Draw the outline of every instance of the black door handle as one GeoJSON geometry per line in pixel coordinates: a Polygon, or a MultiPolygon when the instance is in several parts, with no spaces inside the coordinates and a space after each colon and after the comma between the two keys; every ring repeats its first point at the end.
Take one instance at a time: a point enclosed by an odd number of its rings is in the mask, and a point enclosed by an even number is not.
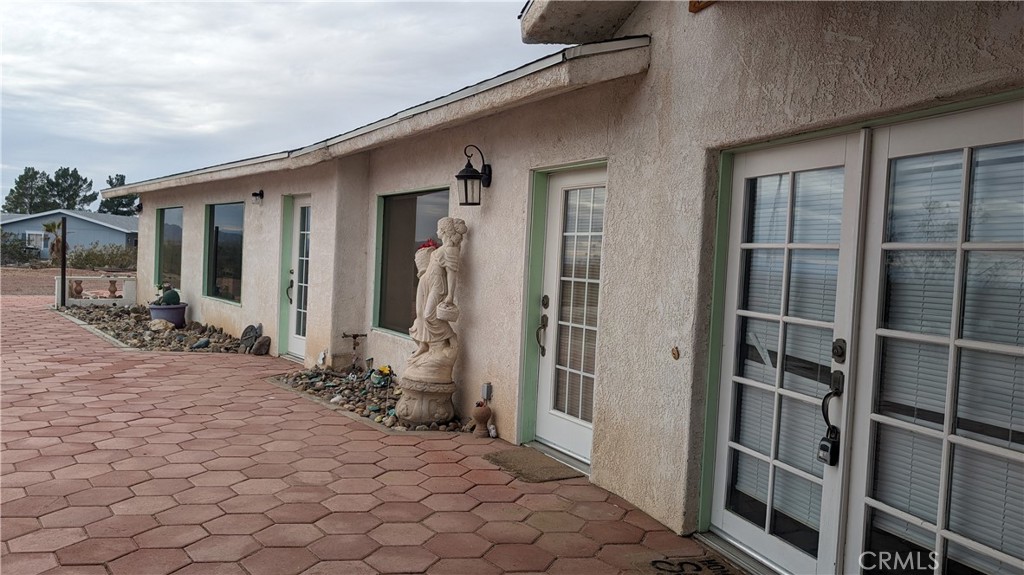
{"type": "Polygon", "coordinates": [[[293,302],[292,295],[291,296],[291,291],[294,285],[294,280],[290,278],[289,284],[286,290],[286,294],[288,298],[290,306],[293,302]]]}

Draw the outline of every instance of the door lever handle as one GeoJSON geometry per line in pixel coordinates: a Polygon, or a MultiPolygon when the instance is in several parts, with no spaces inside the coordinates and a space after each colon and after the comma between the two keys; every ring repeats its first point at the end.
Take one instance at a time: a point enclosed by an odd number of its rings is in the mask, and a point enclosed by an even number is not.
{"type": "Polygon", "coordinates": [[[546,335],[546,329],[548,325],[548,316],[545,314],[543,314],[540,319],[540,323],[536,331],[535,336],[540,350],[540,354],[542,357],[546,355],[546,349],[543,343],[542,332],[546,335]]]}
{"type": "Polygon", "coordinates": [[[290,306],[293,302],[293,300],[292,296],[291,291],[293,288],[294,284],[294,280],[290,278],[289,284],[286,290],[286,294],[288,298],[290,306]]]}

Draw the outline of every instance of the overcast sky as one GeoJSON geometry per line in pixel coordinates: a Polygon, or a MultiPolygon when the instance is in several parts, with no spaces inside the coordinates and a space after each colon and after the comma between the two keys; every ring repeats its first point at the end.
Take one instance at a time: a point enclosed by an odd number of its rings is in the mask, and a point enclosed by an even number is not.
{"type": "Polygon", "coordinates": [[[297,148],[337,135],[517,67],[563,48],[551,45],[526,45],[521,42],[517,17],[524,3],[519,2],[113,3],[26,3],[5,1],[0,6],[2,49],[2,188],[4,197],[27,165],[51,174],[60,166],[74,167],[93,181],[95,191],[106,188],[106,176],[124,173],[129,183],[264,154],[297,148]]]}

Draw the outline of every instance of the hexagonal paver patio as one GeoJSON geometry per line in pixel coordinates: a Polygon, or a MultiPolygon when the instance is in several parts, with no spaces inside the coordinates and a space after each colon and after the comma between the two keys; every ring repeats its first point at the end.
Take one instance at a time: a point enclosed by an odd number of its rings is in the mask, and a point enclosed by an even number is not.
{"type": "Polygon", "coordinates": [[[297,369],[295,364],[278,358],[214,354],[151,353],[119,348],[46,308],[48,297],[19,296],[3,298],[0,416],[2,420],[2,468],[0,472],[0,566],[5,574],[161,574],[319,575],[347,573],[497,573],[519,571],[562,573],[642,573],[645,560],[704,552],[695,541],[677,536],[621,499],[581,479],[525,485],[481,458],[485,453],[511,447],[506,442],[457,434],[390,434],[266,382],[268,377],[297,369]]]}

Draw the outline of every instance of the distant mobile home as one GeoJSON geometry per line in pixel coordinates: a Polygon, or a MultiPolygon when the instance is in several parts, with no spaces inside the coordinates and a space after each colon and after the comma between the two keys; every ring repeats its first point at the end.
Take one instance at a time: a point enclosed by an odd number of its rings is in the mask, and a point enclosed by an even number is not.
{"type": "Polygon", "coordinates": [[[56,209],[35,214],[18,214],[4,213],[0,221],[3,231],[14,234],[27,242],[30,247],[38,249],[40,259],[49,259],[50,236],[43,231],[43,225],[52,222],[60,222],[61,217],[67,217],[67,242],[69,250],[78,247],[86,247],[94,243],[133,247],[138,244],[138,217],[96,213],[83,210],[56,209]]]}
{"type": "Polygon", "coordinates": [[[581,44],[465,89],[308,147],[105,190],[104,197],[141,194],[139,282],[153,284],[177,276],[192,317],[236,333],[260,321],[275,340],[271,351],[309,365],[351,362],[349,333],[369,333],[361,353],[400,371],[415,345],[408,335],[415,294],[414,252],[445,215],[465,219],[457,329],[464,344],[456,370],[456,408],[465,416],[484,382],[492,382],[498,433],[512,443],[541,443],[590,473],[589,477],[680,533],[695,533],[746,560],[786,573],[856,572],[880,552],[931,555],[945,573],[1011,573],[1024,569],[1024,22],[1024,3],[564,2],[534,0],[522,13],[523,41],[581,44]],[[484,154],[494,174],[478,205],[463,205],[455,177],[471,144],[484,154]]]}

